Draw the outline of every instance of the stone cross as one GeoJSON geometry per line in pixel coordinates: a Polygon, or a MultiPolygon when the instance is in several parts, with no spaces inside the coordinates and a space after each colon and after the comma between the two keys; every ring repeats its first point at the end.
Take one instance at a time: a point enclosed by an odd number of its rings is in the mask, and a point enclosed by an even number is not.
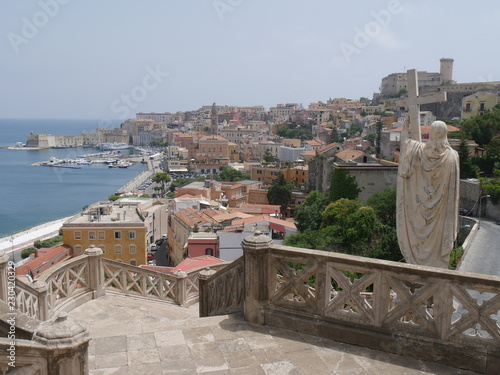
{"type": "Polygon", "coordinates": [[[447,100],[446,92],[439,92],[423,96],[419,96],[418,80],[417,69],[407,70],[408,95],[403,98],[389,102],[400,107],[405,107],[409,109],[411,139],[421,142],[420,115],[420,105],[442,102],[447,100]]]}

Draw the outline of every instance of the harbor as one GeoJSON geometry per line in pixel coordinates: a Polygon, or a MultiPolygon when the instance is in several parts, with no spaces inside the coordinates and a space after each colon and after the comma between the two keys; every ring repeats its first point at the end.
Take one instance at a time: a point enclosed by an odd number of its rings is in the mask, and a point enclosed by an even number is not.
{"type": "Polygon", "coordinates": [[[31,166],[39,166],[78,169],[85,165],[98,164],[106,164],[110,168],[127,168],[137,163],[146,163],[150,158],[147,152],[143,151],[139,155],[135,154],[127,155],[123,154],[120,150],[114,150],[112,151],[107,151],[82,155],[79,155],[75,158],[67,158],[59,159],[55,157],[51,157],[49,160],[32,163],[31,166]]]}

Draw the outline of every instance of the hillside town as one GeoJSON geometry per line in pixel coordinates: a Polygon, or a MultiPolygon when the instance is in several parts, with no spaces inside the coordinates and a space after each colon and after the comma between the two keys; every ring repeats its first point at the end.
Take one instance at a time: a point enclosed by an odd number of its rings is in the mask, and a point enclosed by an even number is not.
{"type": "MultiPolygon", "coordinates": [[[[213,104],[191,111],[172,113],[137,113],[135,118],[126,120],[118,129],[97,129],[95,133],[66,136],[30,134],[25,147],[35,148],[97,146],[103,143],[123,144],[140,149],[155,149],[157,168],[153,167],[139,183],[128,186],[128,191],[121,190],[111,201],[95,203],[62,225],[63,252],[68,257],[81,255],[91,245],[102,249],[105,257],[136,266],[176,267],[186,259],[203,257],[229,262],[242,256],[241,241],[248,235],[258,230],[279,242],[297,231],[295,216],[298,208],[312,191],[330,195],[334,171],[341,171],[354,178],[361,202],[366,203],[373,194],[396,186],[402,127],[408,117],[407,109],[408,83],[407,73],[393,73],[381,80],[381,93],[374,94],[373,99],[362,98],[358,100],[337,98],[310,104],[307,109],[297,103],[279,104],[267,110],[262,106],[241,107],[213,104]],[[269,190],[281,177],[292,190],[287,202],[269,202],[269,190]]],[[[446,99],[422,105],[419,121],[423,139],[429,138],[430,126],[438,117],[447,121],[449,134],[457,133],[459,122],[481,115],[498,104],[500,83],[458,83],[453,80],[453,59],[442,58],[439,73],[418,72],[419,91],[424,97],[445,91],[446,99]]],[[[484,155],[484,149],[472,140],[465,143],[470,156],[484,155]]],[[[18,269],[19,274],[28,269],[34,276],[44,268],[27,266],[18,269]]],[[[450,138],[450,143],[457,151],[461,140],[450,138]]]]}
{"type": "MultiPolygon", "coordinates": [[[[264,324],[309,335],[321,323],[320,336],[391,353],[398,351],[378,342],[403,337],[416,347],[437,335],[432,324],[435,316],[443,322],[474,308],[469,292],[492,293],[497,282],[450,271],[458,268],[481,223],[481,217],[499,217],[497,183],[500,149],[498,131],[483,132],[478,125],[499,114],[500,82],[458,83],[453,79],[453,59],[442,58],[439,73],[411,70],[386,76],[372,99],[331,98],[304,106],[299,103],[278,104],[268,110],[262,106],[207,105],[192,111],[169,113],[138,113],[115,129],[101,128],[78,135],[29,134],[26,144],[13,149],[97,147],[108,152],[91,154],[85,163],[106,163],[111,168],[125,168],[139,161],[148,168],[105,200],[85,206],[79,213],[63,220],[57,236],[49,239],[34,238],[22,251],[22,258],[17,263],[12,236],[10,270],[17,283],[16,300],[27,319],[44,321],[57,312],[56,329],[73,307],[77,317],[92,318],[94,305],[98,312],[92,324],[107,334],[124,327],[108,328],[123,305],[105,292],[132,297],[124,303],[141,312],[151,300],[188,307],[199,302],[199,318],[243,312],[251,331],[264,324]],[[406,184],[407,194],[401,193],[401,177],[420,174],[406,184]],[[432,169],[421,152],[429,145],[432,169]],[[128,160],[119,156],[122,149],[134,149],[128,160]],[[435,241],[423,251],[414,244],[435,241]],[[364,343],[369,330],[375,343],[364,343]],[[432,249],[429,262],[420,254],[432,249]],[[408,157],[410,142],[418,151],[408,157]],[[401,239],[401,227],[407,237],[406,248],[401,239]],[[439,171],[428,179],[427,169],[439,171]],[[406,217],[400,221],[404,203],[406,217]],[[145,301],[139,307],[133,298],[145,301]]],[[[498,323],[481,325],[498,310],[498,298],[492,298],[487,311],[466,322],[457,334],[450,322],[450,336],[460,335],[459,344],[439,335],[440,348],[433,347],[431,355],[407,355],[441,364],[490,373],[498,360],[498,352],[488,352],[493,334],[498,342],[498,323]],[[471,362],[457,365],[445,355],[451,342],[461,354],[462,344],[477,332],[482,333],[473,343],[487,354],[470,354],[471,362]]],[[[79,373],[86,373],[87,354],[88,332],[80,325],[73,344],[65,358],[81,358],[68,365],[83,364],[79,373]]],[[[129,366],[134,356],[131,342],[118,344],[116,352],[129,352],[128,363],[118,360],[113,365],[129,366]]],[[[153,348],[162,346],[142,324],[137,332],[153,348]]],[[[73,168],[62,164],[72,161],[54,159],[33,165],[73,168]]],[[[218,367],[228,370],[232,357],[220,355],[218,367]]],[[[201,358],[196,373],[205,373],[206,357],[201,358]]],[[[93,348],[96,359],[107,361],[107,356],[93,348]]],[[[104,338],[97,338],[98,345],[111,351],[104,338]]],[[[46,332],[38,330],[35,335],[53,335],[51,325],[46,332]]],[[[174,360],[168,356],[169,370],[175,369],[174,360]]],[[[189,337],[191,327],[177,334],[189,337]]],[[[207,335],[220,335],[220,326],[207,335]]],[[[144,322],[140,314],[130,320],[144,322]]],[[[152,332],[158,333],[154,315],[152,332]]],[[[29,338],[29,320],[24,330],[29,338]]],[[[97,367],[112,366],[97,361],[97,367]]],[[[271,361],[265,357],[263,367],[271,361]]]]}

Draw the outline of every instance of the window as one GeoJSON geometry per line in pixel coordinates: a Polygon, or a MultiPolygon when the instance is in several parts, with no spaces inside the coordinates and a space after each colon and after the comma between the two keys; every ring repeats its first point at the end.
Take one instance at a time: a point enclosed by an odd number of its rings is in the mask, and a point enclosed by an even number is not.
{"type": "Polygon", "coordinates": [[[101,244],[97,246],[103,251],[104,254],[105,252],[105,245],[103,244],[101,244]]]}
{"type": "Polygon", "coordinates": [[[120,239],[122,238],[121,233],[120,231],[115,231],[114,234],[114,238],[116,239],[120,239]]]}
{"type": "Polygon", "coordinates": [[[137,250],[137,248],[135,244],[131,244],[130,246],[129,244],[129,254],[136,254],[137,250]]]}
{"type": "Polygon", "coordinates": [[[80,240],[82,239],[82,235],[81,231],[75,231],[74,234],[74,239],[76,240],[80,240]]]}
{"type": "Polygon", "coordinates": [[[105,232],[103,231],[99,231],[98,234],[98,239],[100,240],[104,240],[105,238],[105,232]]]}
{"type": "Polygon", "coordinates": [[[115,245],[115,254],[121,254],[122,252],[122,246],[120,244],[116,244],[118,245],[115,245]]]}
{"type": "Polygon", "coordinates": [[[210,256],[214,256],[214,250],[212,248],[208,248],[205,250],[205,254],[210,256]]]}
{"type": "Polygon", "coordinates": [[[130,265],[136,266],[137,265],[137,261],[135,259],[131,259],[130,261],[130,265]]]}
{"type": "Polygon", "coordinates": [[[485,111],[485,104],[486,103],[482,102],[480,104],[480,109],[479,110],[481,111],[485,111]]]}
{"type": "Polygon", "coordinates": [[[131,239],[135,239],[136,237],[136,232],[134,231],[129,231],[128,234],[128,238],[131,239]]]}
{"type": "Polygon", "coordinates": [[[81,255],[82,253],[82,246],[80,245],[76,245],[74,248],[75,255],[81,255]]]}
{"type": "Polygon", "coordinates": [[[88,239],[91,240],[95,240],[96,238],[96,232],[94,231],[89,231],[88,234],[88,239]]]}

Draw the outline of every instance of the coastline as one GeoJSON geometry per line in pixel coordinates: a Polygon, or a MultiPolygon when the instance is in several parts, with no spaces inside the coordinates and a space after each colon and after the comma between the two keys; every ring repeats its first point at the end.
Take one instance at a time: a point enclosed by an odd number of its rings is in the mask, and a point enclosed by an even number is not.
{"type": "Polygon", "coordinates": [[[38,240],[44,240],[58,235],[60,229],[63,223],[75,215],[73,215],[42,224],[7,236],[0,239],[0,251],[4,250],[6,255],[26,248],[32,246],[38,240]]]}
{"type": "MultiPolygon", "coordinates": [[[[8,254],[22,250],[31,246],[38,240],[44,240],[58,235],[60,229],[65,221],[78,214],[78,212],[73,215],[61,218],[38,225],[19,232],[8,235],[0,239],[0,252],[3,251],[8,254]]],[[[130,180],[130,181],[119,190],[130,191],[126,189],[134,190],[138,186],[146,179],[153,175],[157,167],[159,169],[159,163],[155,164],[152,160],[147,163],[148,170],[144,171],[130,180]]]]}

